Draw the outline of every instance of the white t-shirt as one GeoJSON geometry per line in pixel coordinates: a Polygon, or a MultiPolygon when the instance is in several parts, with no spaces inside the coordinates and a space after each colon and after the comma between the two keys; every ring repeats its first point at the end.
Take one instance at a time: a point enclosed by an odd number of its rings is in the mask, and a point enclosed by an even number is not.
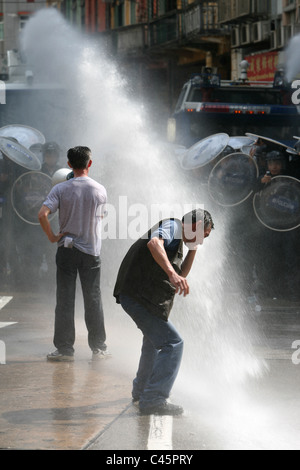
{"type": "MultiPolygon", "coordinates": [[[[78,177],[54,186],[44,203],[50,210],[52,214],[59,210],[59,224],[61,233],[67,233],[67,236],[73,239],[73,246],[84,253],[94,256],[99,256],[101,249],[101,220],[105,210],[105,205],[107,201],[107,193],[105,187],[89,177],[78,177]]],[[[64,246],[64,236],[57,245],[64,246]]]]}

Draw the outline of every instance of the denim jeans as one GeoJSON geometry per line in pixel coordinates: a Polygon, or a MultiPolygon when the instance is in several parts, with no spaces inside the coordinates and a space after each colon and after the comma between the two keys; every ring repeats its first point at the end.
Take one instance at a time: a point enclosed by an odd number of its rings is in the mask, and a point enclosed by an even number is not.
{"type": "Polygon", "coordinates": [[[85,321],[88,332],[88,343],[91,349],[106,349],[105,341],[106,336],[100,286],[101,263],[99,257],[95,257],[84,253],[74,248],[70,248],[59,247],[56,255],[57,273],[57,301],[55,313],[55,321],[54,344],[59,351],[64,354],[74,354],[75,332],[75,303],[77,274],[79,273],[84,301],[85,317],[85,321]]]}
{"type": "Polygon", "coordinates": [[[120,301],[123,308],[135,322],[137,326],[142,332],[144,336],[140,361],[136,378],[133,383],[133,398],[140,400],[140,409],[144,409],[163,404],[169,396],[177,376],[181,362],[183,350],[183,341],[173,325],[155,316],[144,307],[136,301],[128,296],[121,294],[120,301]]]}

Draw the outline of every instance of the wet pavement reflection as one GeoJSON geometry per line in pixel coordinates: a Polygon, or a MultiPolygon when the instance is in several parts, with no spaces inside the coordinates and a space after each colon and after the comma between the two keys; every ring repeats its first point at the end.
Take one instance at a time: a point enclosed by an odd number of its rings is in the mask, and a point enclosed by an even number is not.
{"type": "MultiPolygon", "coordinates": [[[[105,450],[146,450],[149,446],[150,417],[139,416],[138,408],[131,403],[131,382],[135,372],[141,341],[139,331],[133,331],[131,323],[120,311],[112,312],[107,322],[108,335],[112,358],[93,362],[87,345],[85,328],[82,319],[78,314],[77,323],[76,355],[74,363],[48,363],[45,358],[51,348],[52,338],[53,305],[44,301],[43,295],[17,294],[0,312],[0,322],[17,322],[0,329],[0,340],[6,344],[6,365],[0,365],[0,449],[105,450]]],[[[281,307],[263,311],[255,318],[266,341],[255,348],[258,356],[265,359],[268,370],[260,379],[251,381],[231,390],[205,388],[204,383],[194,381],[194,388],[190,389],[183,377],[179,378],[172,397],[186,408],[186,414],[181,418],[174,418],[171,439],[172,449],[200,450],[223,449],[300,449],[300,427],[299,366],[292,361],[298,351],[292,350],[292,343],[300,338],[300,314],[296,308],[281,307]]]]}

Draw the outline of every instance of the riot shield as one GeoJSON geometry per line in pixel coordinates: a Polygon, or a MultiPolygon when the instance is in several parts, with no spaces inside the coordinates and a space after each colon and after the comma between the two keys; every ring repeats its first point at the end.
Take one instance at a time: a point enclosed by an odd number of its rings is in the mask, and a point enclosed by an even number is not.
{"type": "Polygon", "coordinates": [[[22,125],[8,125],[0,128],[0,137],[4,137],[7,138],[11,137],[17,140],[19,144],[29,149],[32,145],[37,144],[45,144],[45,138],[43,134],[38,130],[28,126],[22,125]]]}
{"type": "MultiPolygon", "coordinates": [[[[46,174],[39,172],[30,172],[22,174],[13,185],[11,193],[11,200],[13,209],[20,218],[27,223],[33,225],[39,225],[38,216],[38,212],[52,188],[52,179],[46,174]]],[[[50,215],[49,220],[56,216],[55,215],[50,215]]]]}
{"type": "Polygon", "coordinates": [[[187,170],[191,170],[203,167],[212,162],[216,158],[224,151],[228,144],[229,139],[229,135],[224,133],[220,133],[208,137],[198,142],[194,145],[188,149],[181,159],[181,165],[183,169],[187,170]]]}
{"type": "Polygon", "coordinates": [[[8,138],[0,137],[0,150],[7,158],[15,163],[20,166],[29,170],[35,171],[39,171],[42,165],[39,159],[35,154],[25,147],[18,143],[13,141],[8,138]]]}
{"type": "Polygon", "coordinates": [[[267,185],[264,189],[255,195],[253,202],[254,211],[259,221],[266,227],[274,231],[282,232],[291,231],[299,227],[300,225],[300,182],[298,179],[287,176],[277,176],[272,179],[271,183],[267,185]]]}
{"type": "Polygon", "coordinates": [[[208,185],[210,196],[219,206],[230,207],[237,206],[245,201],[253,194],[259,172],[258,167],[254,159],[248,155],[241,153],[234,153],[223,158],[216,164],[210,174],[208,185]]]}

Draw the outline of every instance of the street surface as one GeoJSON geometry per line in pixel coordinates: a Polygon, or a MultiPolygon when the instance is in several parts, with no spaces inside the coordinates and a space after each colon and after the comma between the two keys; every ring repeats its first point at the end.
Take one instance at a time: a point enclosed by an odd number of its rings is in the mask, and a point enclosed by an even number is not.
{"type": "MultiPolygon", "coordinates": [[[[172,401],[185,406],[185,416],[178,418],[140,416],[138,408],[131,404],[131,383],[136,370],[141,343],[141,335],[121,309],[105,299],[106,321],[109,348],[113,358],[91,363],[91,354],[87,346],[85,326],[82,317],[82,306],[80,298],[77,303],[76,323],[77,329],[76,354],[74,363],[48,363],[45,358],[47,353],[53,350],[52,339],[55,298],[52,292],[0,292],[0,363],[0,448],[19,450],[93,450],[112,451],[138,451],[149,450],[180,451],[180,455],[190,455],[189,451],[243,449],[300,449],[300,356],[297,352],[300,347],[300,306],[269,301],[260,313],[255,314],[254,319],[264,339],[256,348],[257,357],[265,360],[266,369],[261,377],[232,386],[216,384],[214,389],[210,387],[205,388],[201,382],[186,382],[185,377],[180,375],[174,389],[172,401]]],[[[186,365],[183,360],[183,374],[186,365]]]]}

